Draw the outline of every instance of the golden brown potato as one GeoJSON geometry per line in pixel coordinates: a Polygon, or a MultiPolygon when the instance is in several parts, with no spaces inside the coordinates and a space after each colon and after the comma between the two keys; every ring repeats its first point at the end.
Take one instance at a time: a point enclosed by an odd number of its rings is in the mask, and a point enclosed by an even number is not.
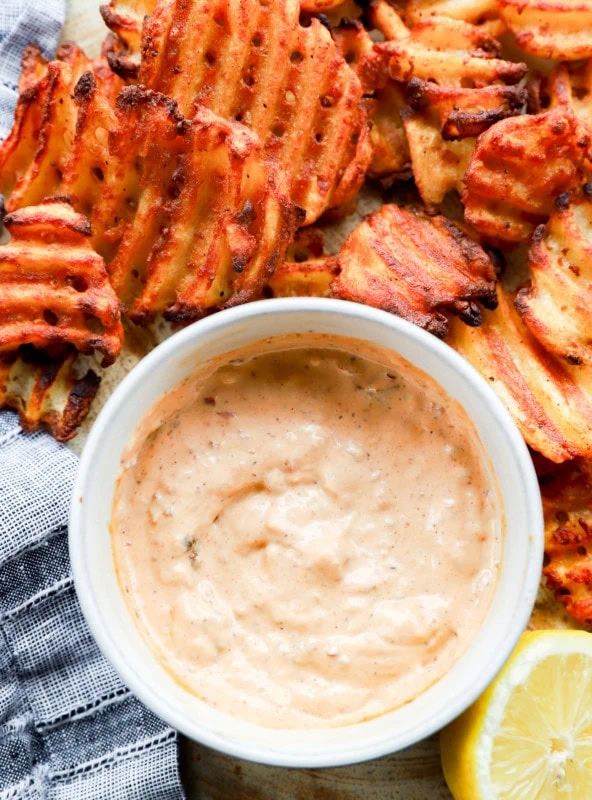
{"type": "Polygon", "coordinates": [[[380,179],[390,178],[394,179],[411,177],[411,156],[409,146],[401,113],[406,106],[406,97],[403,88],[392,82],[375,93],[375,108],[372,118],[371,140],[374,150],[373,159],[367,173],[371,178],[380,179]]]}
{"type": "Polygon", "coordinates": [[[553,203],[560,194],[579,182],[590,142],[590,137],[569,108],[559,107],[542,114],[515,117],[499,121],[480,136],[466,172],[462,197],[466,218],[480,233],[493,240],[524,242],[531,236],[537,224],[543,223],[553,209],[553,203]]]}
{"type": "Polygon", "coordinates": [[[378,86],[384,85],[386,79],[384,59],[381,58],[375,50],[373,41],[369,33],[359,20],[344,19],[337,26],[331,26],[331,35],[341,55],[360,80],[364,94],[370,93],[378,86]]]}
{"type": "Polygon", "coordinates": [[[110,0],[109,4],[100,6],[100,12],[105,23],[124,45],[128,53],[132,54],[139,53],[141,46],[142,27],[145,16],[153,13],[158,0],[110,0]]]}
{"type": "MultiPolygon", "coordinates": [[[[398,109],[393,115],[390,129],[394,134],[392,152],[400,157],[390,159],[397,173],[409,154],[414,178],[423,201],[429,206],[439,206],[449,190],[462,190],[462,180],[475,146],[475,137],[499,119],[519,113],[525,100],[525,92],[515,85],[526,73],[527,66],[498,59],[500,45],[484,30],[459,20],[443,18],[428,19],[415,25],[409,37],[376,45],[375,50],[385,61],[385,69],[393,81],[407,86],[393,89],[395,99],[402,94],[409,106],[398,109]],[[404,128],[407,147],[400,145],[399,117],[404,128]]],[[[379,138],[372,173],[385,173],[389,161],[382,156],[390,139],[384,135],[379,138]]]]}
{"type": "Polygon", "coordinates": [[[441,86],[433,82],[424,81],[418,78],[412,78],[407,85],[407,96],[411,107],[416,111],[431,109],[437,112],[440,121],[442,137],[446,140],[452,140],[478,136],[492,125],[502,119],[519,114],[526,103],[527,93],[525,89],[517,86],[493,85],[480,88],[466,88],[450,86],[441,86]]]}
{"type": "Polygon", "coordinates": [[[535,231],[529,253],[530,285],[519,291],[516,301],[517,308],[525,323],[546,349],[574,364],[592,364],[592,184],[585,184],[582,195],[571,201],[567,193],[558,197],[548,223],[535,231]]]}
{"type": "Polygon", "coordinates": [[[342,4],[343,0],[300,0],[301,11],[313,13],[320,13],[337,7],[342,4]]]}
{"type": "Polygon", "coordinates": [[[499,5],[500,14],[505,23],[515,36],[518,46],[526,52],[536,56],[548,59],[571,61],[592,57],[592,2],[588,0],[500,0],[499,5]]]}
{"type": "Polygon", "coordinates": [[[266,286],[265,296],[276,297],[308,296],[323,297],[328,297],[332,296],[331,284],[339,270],[337,259],[325,257],[315,257],[302,262],[293,262],[287,261],[277,267],[266,286]]]}
{"type": "Polygon", "coordinates": [[[0,147],[0,188],[8,211],[40,203],[45,198],[56,195],[72,194],[78,210],[88,213],[102,193],[102,178],[108,158],[108,133],[114,123],[113,103],[122,83],[103,60],[90,61],[76,45],[65,43],[59,50],[55,61],[46,63],[36,48],[27,48],[23,58],[24,72],[21,84],[25,87],[19,96],[13,128],[0,147]]]}
{"type": "Polygon", "coordinates": [[[105,366],[113,361],[120,351],[123,339],[119,302],[110,285],[103,260],[93,251],[90,242],[90,227],[87,219],[74,211],[68,202],[58,198],[47,200],[37,206],[24,208],[6,215],[4,223],[12,239],[0,247],[0,352],[13,351],[25,343],[40,348],[59,348],[69,343],[82,353],[102,352],[105,366]]]}
{"type": "Polygon", "coordinates": [[[572,366],[547,352],[524,324],[514,306],[514,297],[499,290],[499,306],[494,312],[484,312],[483,325],[474,329],[452,321],[448,343],[456,349],[482,374],[510,411],[527,443],[547,458],[557,463],[579,456],[592,458],[592,368],[585,366],[572,366]]]}
{"type": "Polygon", "coordinates": [[[360,102],[363,92],[360,81],[344,60],[330,34],[318,18],[312,18],[307,28],[299,23],[299,0],[271,0],[263,4],[256,0],[172,1],[161,0],[144,26],[142,57],[139,82],[176,100],[183,115],[190,118],[197,102],[224,118],[240,121],[259,134],[268,156],[277,160],[290,179],[290,196],[306,213],[306,222],[311,223],[325,211],[349,202],[360,186],[372,155],[366,110],[360,102]]]}
{"type": "Polygon", "coordinates": [[[45,426],[57,441],[65,442],[75,436],[78,428],[86,416],[100,384],[100,378],[90,369],[83,377],[77,378],[74,374],[74,366],[78,353],[72,348],[68,348],[60,355],[52,356],[25,345],[19,351],[0,355],[0,408],[11,408],[19,414],[20,423],[25,431],[32,432],[45,426]]]}
{"type": "Polygon", "coordinates": [[[439,206],[449,191],[454,190],[461,191],[463,186],[462,181],[474,150],[476,139],[468,138],[457,141],[445,141],[442,135],[440,117],[436,109],[430,109],[420,112],[415,112],[407,107],[401,113],[409,149],[414,179],[422,199],[427,206],[439,206]]]}
{"type": "Polygon", "coordinates": [[[111,136],[111,156],[114,167],[106,177],[100,220],[96,218],[106,249],[113,248],[108,260],[112,284],[136,322],[163,312],[170,321],[188,322],[211,310],[248,301],[260,294],[267,279],[282,259],[288,243],[304,215],[288,198],[283,174],[272,161],[264,160],[257,134],[239,123],[224,121],[205,108],[197,108],[192,120],[184,120],[171,99],[136,86],[124,88],[117,101],[118,124],[111,136]]]}
{"type": "Polygon", "coordinates": [[[568,613],[581,624],[592,625],[592,462],[580,458],[562,465],[541,479],[541,489],[545,521],[545,558],[543,572],[549,587],[553,590],[558,601],[564,605],[568,613]]]}
{"type": "Polygon", "coordinates": [[[372,27],[381,32],[386,40],[396,40],[403,39],[409,36],[410,31],[393,5],[387,0],[373,0],[368,4],[367,13],[368,21],[372,27]]]}
{"type": "Polygon", "coordinates": [[[422,21],[414,27],[409,37],[398,41],[387,41],[376,45],[376,50],[387,60],[389,73],[393,80],[405,82],[414,77],[427,81],[432,80],[441,85],[464,87],[482,87],[497,82],[516,85],[527,73],[527,65],[499,59],[500,46],[496,40],[478,27],[458,20],[439,18],[422,21]]]}
{"type": "Polygon", "coordinates": [[[500,17],[497,0],[409,0],[406,5],[404,15],[409,24],[414,25],[427,19],[450,18],[477,25],[487,31],[491,36],[499,37],[506,29],[505,23],[500,17]]]}
{"type": "Polygon", "coordinates": [[[482,248],[447,218],[439,215],[430,217],[418,210],[401,208],[395,205],[384,205],[380,210],[367,217],[346,240],[338,256],[340,272],[332,284],[336,296],[374,306],[396,314],[441,337],[447,333],[448,323],[442,311],[446,309],[460,316],[468,325],[478,325],[482,321],[478,301],[490,306],[495,302],[495,271],[491,261],[482,248]]]}
{"type": "Polygon", "coordinates": [[[551,107],[563,106],[571,109],[579,120],[585,127],[588,133],[592,138],[592,60],[577,63],[564,63],[557,65],[551,76],[550,83],[550,93],[551,107]]]}

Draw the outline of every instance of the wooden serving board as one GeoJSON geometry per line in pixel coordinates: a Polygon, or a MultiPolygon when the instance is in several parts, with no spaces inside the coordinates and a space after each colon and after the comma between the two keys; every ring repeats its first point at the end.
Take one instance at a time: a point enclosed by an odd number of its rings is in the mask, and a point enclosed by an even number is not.
{"type": "MultiPolygon", "coordinates": [[[[436,735],[400,753],[367,763],[342,768],[302,770],[267,767],[226,756],[188,740],[181,741],[181,769],[188,800],[452,800],[441,773],[438,739],[436,735]]],[[[157,332],[143,332],[130,327],[122,356],[106,373],[90,417],[70,446],[77,452],[81,451],[90,424],[115,386],[143,355],[155,345],[160,337],[157,332]]],[[[107,32],[98,10],[101,0],[66,0],[67,16],[63,39],[75,41],[89,56],[98,55],[100,44],[107,32]]],[[[542,588],[529,627],[534,628],[574,627],[546,589],[542,588]]],[[[334,251],[356,223],[360,215],[353,215],[327,236],[328,248],[334,251]]],[[[380,199],[373,192],[364,192],[357,206],[360,214],[369,212],[380,204],[380,199]]]]}

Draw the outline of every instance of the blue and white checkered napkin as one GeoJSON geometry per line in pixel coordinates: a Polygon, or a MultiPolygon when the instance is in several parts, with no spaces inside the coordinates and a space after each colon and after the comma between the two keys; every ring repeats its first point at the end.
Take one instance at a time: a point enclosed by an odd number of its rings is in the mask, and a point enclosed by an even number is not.
{"type": "MultiPolygon", "coordinates": [[[[45,433],[23,434],[15,413],[0,412],[0,800],[183,800],[178,771],[176,734],[135,699],[101,655],[81,615],[70,572],[66,530],[70,493],[77,466],[77,457],[45,433]]],[[[11,129],[22,46],[36,41],[49,57],[57,44],[64,15],[64,0],[0,0],[0,139],[11,129]]]]}

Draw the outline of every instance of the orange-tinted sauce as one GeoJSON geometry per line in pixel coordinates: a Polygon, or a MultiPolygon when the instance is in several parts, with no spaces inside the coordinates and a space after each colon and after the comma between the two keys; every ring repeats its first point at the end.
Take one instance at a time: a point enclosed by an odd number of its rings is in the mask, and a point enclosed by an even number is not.
{"type": "Polygon", "coordinates": [[[296,728],[349,724],[387,712],[418,695],[448,671],[468,647],[488,611],[496,583],[502,533],[497,489],[475,431],[464,410],[427,376],[389,352],[344,339],[316,337],[315,347],[302,347],[303,340],[289,339],[234,354],[231,362],[215,362],[161,399],[142,423],[124,457],[112,517],[113,546],[119,578],[128,603],[153,651],[181,683],[217,709],[264,726],[296,728]]]}

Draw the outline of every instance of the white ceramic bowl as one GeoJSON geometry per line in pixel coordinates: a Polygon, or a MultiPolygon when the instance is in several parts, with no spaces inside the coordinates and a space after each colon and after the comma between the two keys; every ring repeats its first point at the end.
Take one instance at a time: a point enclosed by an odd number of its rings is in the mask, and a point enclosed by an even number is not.
{"type": "Polygon", "coordinates": [[[229,754],[267,764],[300,767],[336,766],[366,760],[402,749],[435,732],[468,707],[483,692],[507,659],[529,618],[538,587],[543,551],[543,525],[539,490],[529,454],[515,424],[490,387],[456,352],[428,333],[390,314],[357,304],[330,299],[294,298],[262,301],[227,310],[189,326],[156,348],[131,371],[107,402],[90,433],[82,457],[73,494],[70,518],[70,549],[75,582],[82,609],[101,650],[133,692],[160,717],[191,738],[229,754]],[[270,336],[310,331],[359,338],[394,350],[429,374],[463,405],[476,427],[498,478],[507,523],[499,580],[489,613],[468,651],[443,678],[411,702],[380,717],[358,724],[332,729],[292,730],[265,729],[221,713],[180,687],[153,656],[133,622],[116,580],[108,526],[122,451],[139,421],[157,399],[177,384],[201,362],[270,336]]]}

